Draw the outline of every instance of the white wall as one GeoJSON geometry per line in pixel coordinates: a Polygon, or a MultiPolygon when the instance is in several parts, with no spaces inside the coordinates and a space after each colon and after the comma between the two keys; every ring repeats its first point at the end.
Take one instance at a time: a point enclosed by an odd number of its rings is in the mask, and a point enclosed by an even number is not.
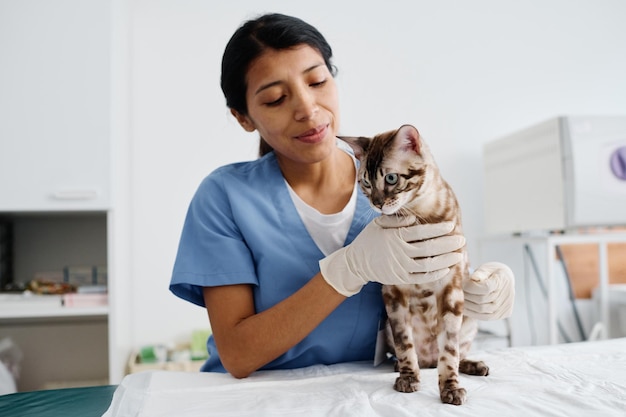
{"type": "Polygon", "coordinates": [[[186,338],[192,329],[208,325],[205,312],[170,295],[168,285],[186,207],[201,178],[220,165],[256,157],[257,134],[246,134],[228,114],[219,86],[221,53],[230,36],[243,20],[271,10],[296,15],[317,26],[334,48],[342,103],[342,134],[371,134],[413,122],[429,142],[443,173],[456,190],[464,211],[465,226],[471,252],[483,230],[481,144],[530,124],[560,114],[626,114],[626,2],[619,0],[529,0],[524,2],[495,0],[459,1],[387,1],[384,6],[322,0],[304,3],[278,0],[254,1],[211,2],[206,0],[117,0],[127,17],[114,36],[128,39],[128,91],[117,94],[128,102],[128,114],[118,112],[118,119],[127,120],[128,132],[118,129],[118,136],[131,140],[115,158],[128,164],[129,178],[122,179],[124,189],[116,194],[116,205],[130,210],[122,224],[128,223],[121,266],[128,269],[125,295],[118,299],[118,310],[129,315],[115,321],[128,328],[118,331],[118,344],[130,346],[186,338]]]}

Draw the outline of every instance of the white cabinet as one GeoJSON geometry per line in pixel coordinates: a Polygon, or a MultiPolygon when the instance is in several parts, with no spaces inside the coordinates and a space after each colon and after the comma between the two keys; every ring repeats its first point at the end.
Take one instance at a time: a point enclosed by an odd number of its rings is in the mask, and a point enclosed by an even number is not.
{"type": "MultiPolygon", "coordinates": [[[[70,305],[61,303],[61,296],[0,293],[0,339],[11,338],[23,353],[20,378],[18,384],[18,390],[34,390],[52,387],[59,382],[68,385],[108,383],[109,350],[108,345],[109,336],[108,305],[70,305]]],[[[17,286],[24,285],[36,277],[62,275],[65,266],[83,266],[106,265],[108,259],[107,214],[103,212],[67,212],[63,213],[24,213],[2,214],[2,221],[12,227],[11,240],[4,243],[12,245],[11,267],[5,269],[11,271],[11,282],[17,286]]]]}
{"type": "Polygon", "coordinates": [[[17,211],[103,210],[109,207],[110,63],[110,5],[108,0],[83,1],[79,0],[0,0],[0,211],[17,211]]]}
{"type": "MultiPolygon", "coordinates": [[[[57,271],[65,265],[108,265],[107,247],[110,243],[107,219],[112,211],[110,195],[111,135],[112,0],[0,0],[0,218],[13,225],[11,260],[12,282],[21,283],[31,280],[38,271],[57,271]]],[[[107,307],[69,310],[66,306],[43,309],[20,306],[24,312],[0,310],[0,337],[13,337],[25,354],[21,389],[40,389],[43,383],[58,381],[108,380],[108,343],[110,330],[107,307]]]]}

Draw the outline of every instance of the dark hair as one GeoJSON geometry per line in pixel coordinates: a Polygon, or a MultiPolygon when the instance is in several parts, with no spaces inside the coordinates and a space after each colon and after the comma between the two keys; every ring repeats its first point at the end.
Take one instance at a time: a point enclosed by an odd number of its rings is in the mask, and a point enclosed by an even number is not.
{"type": "MultiPolygon", "coordinates": [[[[263,15],[255,19],[245,22],[233,35],[226,46],[222,60],[221,86],[228,107],[243,115],[247,115],[248,109],[246,99],[247,81],[246,76],[251,63],[256,59],[267,49],[281,50],[304,44],[316,49],[322,56],[329,71],[333,76],[337,73],[331,62],[332,54],[332,49],[321,33],[316,28],[300,19],[290,16],[275,13],[263,15]]],[[[273,149],[261,138],[259,152],[261,156],[273,149]]]]}

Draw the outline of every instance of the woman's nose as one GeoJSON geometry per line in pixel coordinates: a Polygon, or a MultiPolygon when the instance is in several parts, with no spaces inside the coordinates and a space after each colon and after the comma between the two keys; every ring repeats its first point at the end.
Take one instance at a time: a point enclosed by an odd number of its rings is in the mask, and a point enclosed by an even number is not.
{"type": "Polygon", "coordinates": [[[311,119],[316,113],[318,109],[317,103],[314,96],[311,92],[306,89],[300,89],[294,96],[294,118],[299,121],[311,119]]]}

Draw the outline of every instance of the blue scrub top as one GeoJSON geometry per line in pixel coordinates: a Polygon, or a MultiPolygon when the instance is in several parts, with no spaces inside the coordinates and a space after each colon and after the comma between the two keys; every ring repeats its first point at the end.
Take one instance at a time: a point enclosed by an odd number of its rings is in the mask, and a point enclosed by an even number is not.
{"type": "MultiPolygon", "coordinates": [[[[252,284],[256,312],[264,311],[297,291],[319,272],[319,262],[324,256],[307,231],[293,203],[273,151],[258,160],[228,165],[217,169],[204,179],[192,199],[183,228],[169,289],[176,295],[204,308],[202,287],[241,284],[252,284]]],[[[373,359],[378,323],[384,309],[379,284],[369,283],[359,293],[347,299],[301,342],[261,369],[287,369],[314,365],[373,359]]],[[[368,200],[359,190],[355,214],[345,244],[350,243],[367,224],[378,215],[370,206],[368,200]]],[[[201,370],[224,372],[212,335],[206,343],[210,357],[201,370]]]]}

